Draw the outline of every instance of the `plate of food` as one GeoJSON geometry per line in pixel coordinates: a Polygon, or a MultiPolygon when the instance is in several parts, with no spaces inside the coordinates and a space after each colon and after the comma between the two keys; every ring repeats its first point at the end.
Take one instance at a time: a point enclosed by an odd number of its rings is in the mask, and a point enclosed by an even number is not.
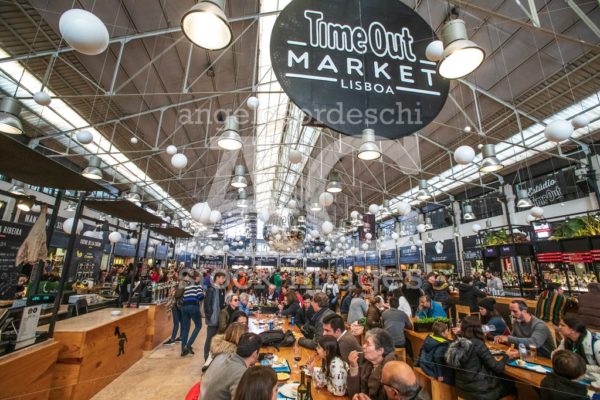
{"type": "Polygon", "coordinates": [[[299,385],[299,383],[287,383],[289,384],[282,385],[279,389],[279,393],[283,396],[287,398],[294,399],[296,399],[297,395],[297,389],[299,385]]]}
{"type": "Polygon", "coordinates": [[[288,373],[280,372],[278,373],[277,374],[277,380],[280,381],[285,381],[289,379],[290,378],[290,374],[288,373]]]}

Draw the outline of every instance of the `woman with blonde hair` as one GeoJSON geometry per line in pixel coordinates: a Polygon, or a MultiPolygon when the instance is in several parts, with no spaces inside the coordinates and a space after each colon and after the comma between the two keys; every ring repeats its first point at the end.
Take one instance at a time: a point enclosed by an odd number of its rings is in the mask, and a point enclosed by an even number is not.
{"type": "Polygon", "coordinates": [[[237,345],[241,336],[249,330],[246,324],[237,322],[229,325],[223,334],[215,335],[212,339],[210,347],[210,353],[202,369],[203,373],[207,369],[214,358],[219,354],[223,353],[232,354],[236,354],[237,345]]]}

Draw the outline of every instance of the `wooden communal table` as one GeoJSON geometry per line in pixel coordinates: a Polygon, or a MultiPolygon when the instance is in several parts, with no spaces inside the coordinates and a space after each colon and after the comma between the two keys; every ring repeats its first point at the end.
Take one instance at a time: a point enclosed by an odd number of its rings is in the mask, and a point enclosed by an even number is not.
{"type": "Polygon", "coordinates": [[[139,308],[148,310],[148,315],[145,341],[144,346],[144,350],[152,350],[169,338],[172,332],[172,316],[165,302],[157,304],[141,304],[139,308]]]}
{"type": "Polygon", "coordinates": [[[53,370],[56,363],[60,347],[59,343],[51,339],[44,342],[36,344],[0,357],[0,399],[39,400],[45,400],[49,398],[53,370]]]}
{"type": "Polygon", "coordinates": [[[55,328],[54,338],[61,346],[54,372],[50,399],[63,400],[88,400],[141,358],[146,337],[146,330],[148,309],[126,309],[108,308],[58,322],[55,328]],[[120,315],[116,316],[111,315],[112,311],[120,311],[120,315]]]}
{"type": "MultiPolygon", "coordinates": [[[[290,375],[290,379],[284,383],[300,381],[300,371],[294,369],[294,347],[283,347],[278,350],[273,347],[263,347],[260,352],[271,352],[279,357],[287,360],[292,371],[290,375]]],[[[327,391],[326,387],[318,389],[313,381],[312,390],[312,396],[314,400],[338,400],[349,399],[349,396],[335,396],[327,391]]],[[[261,327],[258,322],[262,320],[274,319],[274,315],[267,315],[263,314],[250,318],[249,325],[249,331],[255,333],[259,334],[266,329],[268,331],[268,323],[261,327]]],[[[297,326],[292,327],[286,319],[283,319],[283,324],[282,328],[284,332],[290,329],[294,334],[297,340],[303,337],[297,326]]],[[[316,356],[316,351],[304,348],[301,348],[302,354],[302,358],[298,365],[304,365],[310,357],[316,356]]]]}

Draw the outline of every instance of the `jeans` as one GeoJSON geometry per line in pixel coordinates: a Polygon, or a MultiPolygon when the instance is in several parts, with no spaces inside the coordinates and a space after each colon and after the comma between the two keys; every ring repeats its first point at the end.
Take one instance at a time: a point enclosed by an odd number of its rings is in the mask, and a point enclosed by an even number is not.
{"type": "Polygon", "coordinates": [[[217,334],[218,330],[218,326],[207,326],[207,331],[206,340],[204,346],[204,356],[205,360],[207,359],[210,352],[210,345],[213,337],[217,334]]]}
{"type": "Polygon", "coordinates": [[[182,351],[186,349],[186,347],[191,347],[201,329],[201,322],[199,305],[196,303],[191,304],[184,304],[181,311],[181,322],[182,330],[181,334],[182,344],[182,351]],[[189,332],[191,325],[191,321],[195,322],[194,323],[194,329],[190,337],[189,332]]]}
{"type": "Polygon", "coordinates": [[[177,338],[177,334],[182,324],[181,317],[181,310],[174,308],[172,309],[173,327],[172,334],[170,340],[173,341],[177,338]]]}

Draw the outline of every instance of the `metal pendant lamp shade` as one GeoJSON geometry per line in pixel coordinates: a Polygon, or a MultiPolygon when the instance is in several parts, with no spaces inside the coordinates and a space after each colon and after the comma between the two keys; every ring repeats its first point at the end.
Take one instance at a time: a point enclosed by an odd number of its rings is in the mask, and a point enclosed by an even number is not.
{"type": "Polygon", "coordinates": [[[340,177],[338,173],[333,171],[330,175],[328,184],[327,185],[327,192],[334,193],[338,193],[342,191],[342,187],[340,177]]]}
{"type": "Polygon", "coordinates": [[[480,169],[481,172],[495,172],[500,170],[504,168],[503,164],[500,161],[496,156],[495,148],[493,144],[485,144],[482,149],[482,156],[483,158],[481,162],[480,169]]]}
{"type": "Polygon", "coordinates": [[[26,197],[20,198],[17,204],[17,208],[22,211],[26,212],[30,211],[34,204],[34,200],[35,200],[33,196],[30,196],[26,197]]]}
{"type": "Polygon", "coordinates": [[[137,185],[133,185],[130,190],[125,197],[125,199],[135,203],[135,202],[139,202],[141,199],[141,197],[139,193],[139,189],[137,185]]]}
{"type": "Polygon", "coordinates": [[[533,204],[530,198],[529,197],[526,189],[521,189],[520,191],[519,189],[517,196],[518,198],[516,206],[518,208],[528,208],[533,206],[533,204]]]}
{"type": "Polygon", "coordinates": [[[92,156],[89,161],[88,167],[87,167],[82,171],[82,175],[87,178],[93,180],[98,180],[102,179],[102,171],[100,168],[101,164],[101,160],[96,156],[92,156]]]}
{"type": "Polygon", "coordinates": [[[474,213],[471,205],[468,204],[464,206],[463,213],[463,219],[466,220],[474,220],[476,217],[474,213]]]}
{"type": "Polygon", "coordinates": [[[228,116],[225,120],[225,128],[218,140],[218,146],[226,150],[239,150],[242,146],[241,138],[239,134],[239,121],[237,117],[233,116],[228,116]]]}
{"type": "Polygon", "coordinates": [[[381,154],[378,146],[375,142],[375,133],[373,129],[364,129],[362,132],[362,143],[359,149],[358,158],[366,161],[373,160],[380,158],[381,154]]]}
{"type": "Polygon", "coordinates": [[[181,24],[182,30],[185,35],[191,42],[200,47],[209,50],[220,50],[226,47],[231,43],[233,36],[233,32],[223,9],[225,0],[201,0],[182,16],[181,24]]]}
{"type": "Polygon", "coordinates": [[[310,206],[310,210],[314,212],[317,212],[322,210],[322,208],[319,202],[312,202],[310,206]]]}
{"type": "Polygon", "coordinates": [[[234,171],[234,176],[230,185],[236,188],[243,188],[247,187],[247,181],[244,175],[245,173],[245,169],[243,165],[236,165],[234,171]]]}
{"type": "Polygon", "coordinates": [[[0,102],[0,132],[14,135],[23,134],[23,127],[19,117],[21,109],[21,103],[17,99],[10,97],[4,97],[0,102]]]}
{"type": "Polygon", "coordinates": [[[426,201],[431,199],[432,197],[430,192],[429,192],[427,180],[423,179],[422,179],[420,180],[419,181],[419,190],[417,193],[416,198],[420,201],[426,201]]]}
{"type": "Polygon", "coordinates": [[[444,45],[444,49],[441,60],[438,65],[438,73],[443,77],[447,79],[457,79],[465,76],[471,73],[481,65],[485,57],[485,51],[475,43],[468,39],[466,26],[464,21],[459,19],[449,21],[445,24],[442,30],[442,37],[444,45]]]}
{"type": "Polygon", "coordinates": [[[9,190],[10,193],[19,196],[25,196],[26,194],[26,190],[25,186],[23,182],[17,180],[13,180],[13,184],[9,190]]]}
{"type": "Polygon", "coordinates": [[[240,189],[239,192],[237,204],[237,207],[242,208],[247,208],[249,207],[249,203],[247,197],[247,191],[244,189],[240,189]]]}

